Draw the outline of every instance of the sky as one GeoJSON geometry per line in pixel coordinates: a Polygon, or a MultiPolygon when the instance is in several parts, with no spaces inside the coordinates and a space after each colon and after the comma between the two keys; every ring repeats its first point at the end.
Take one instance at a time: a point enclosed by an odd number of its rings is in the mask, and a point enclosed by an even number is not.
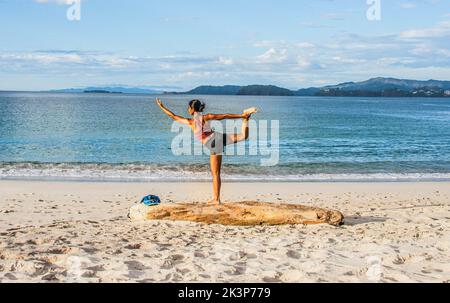
{"type": "Polygon", "coordinates": [[[378,76],[425,80],[429,79],[450,80],[450,0],[226,0],[80,0],[79,6],[71,0],[0,0],[0,90],[42,90],[75,87],[119,85],[156,88],[163,90],[186,90],[201,85],[226,85],[272,84],[292,89],[363,80],[378,76]]]}

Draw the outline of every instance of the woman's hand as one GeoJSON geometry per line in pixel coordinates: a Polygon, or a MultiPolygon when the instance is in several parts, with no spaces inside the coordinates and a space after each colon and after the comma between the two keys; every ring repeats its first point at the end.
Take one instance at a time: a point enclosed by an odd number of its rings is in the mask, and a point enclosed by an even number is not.
{"type": "Polygon", "coordinates": [[[164,106],[162,102],[158,97],[156,100],[157,105],[160,107],[163,112],[171,118],[180,123],[188,125],[191,125],[191,120],[187,118],[186,118],[176,115],[164,106]]]}

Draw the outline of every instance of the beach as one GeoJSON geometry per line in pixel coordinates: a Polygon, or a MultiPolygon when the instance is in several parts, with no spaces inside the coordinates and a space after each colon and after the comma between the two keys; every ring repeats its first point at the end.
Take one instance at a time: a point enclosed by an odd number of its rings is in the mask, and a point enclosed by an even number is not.
{"type": "MultiPolygon", "coordinates": [[[[0,284],[33,283],[171,283],[169,288],[158,289],[145,285],[146,296],[170,298],[170,287],[178,299],[211,300],[220,288],[227,292],[223,297],[249,299],[264,298],[276,301],[278,295],[288,295],[289,283],[450,283],[450,16],[448,1],[416,1],[324,1],[232,1],[220,2],[36,0],[18,1],[0,0],[0,31],[5,45],[0,49],[0,284]],[[231,287],[202,287],[203,283],[233,283],[231,287]],[[267,283],[284,283],[280,292],[267,283]],[[252,283],[260,293],[253,287],[241,287],[241,283],[252,283]]],[[[292,296],[300,300],[303,294],[296,286],[292,296]]],[[[343,300],[355,294],[347,292],[343,300]]]]}
{"type": "Polygon", "coordinates": [[[241,227],[162,221],[132,222],[127,218],[128,209],[149,193],[159,195],[164,203],[190,202],[203,203],[211,197],[210,183],[179,182],[175,183],[89,182],[0,181],[0,282],[275,282],[450,282],[450,182],[378,182],[254,183],[225,183],[223,189],[224,202],[254,201],[301,204],[338,210],[345,215],[345,223],[341,228],[327,225],[265,226],[241,227]]]}

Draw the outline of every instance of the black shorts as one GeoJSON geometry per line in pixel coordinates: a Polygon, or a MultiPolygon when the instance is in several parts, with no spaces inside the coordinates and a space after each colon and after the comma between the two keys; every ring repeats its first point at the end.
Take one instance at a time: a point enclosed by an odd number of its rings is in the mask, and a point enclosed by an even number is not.
{"type": "Polygon", "coordinates": [[[221,155],[224,153],[226,145],[227,145],[227,135],[218,132],[214,132],[208,140],[204,145],[211,151],[211,155],[221,155]]]}

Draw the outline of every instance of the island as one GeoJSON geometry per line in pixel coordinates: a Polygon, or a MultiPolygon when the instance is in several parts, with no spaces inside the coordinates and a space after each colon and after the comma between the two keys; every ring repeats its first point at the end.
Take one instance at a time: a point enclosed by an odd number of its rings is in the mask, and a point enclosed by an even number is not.
{"type": "Polygon", "coordinates": [[[424,81],[377,77],[366,81],[356,82],[347,82],[339,84],[320,87],[313,87],[294,90],[284,88],[272,85],[252,85],[244,86],[232,85],[218,86],[204,85],[185,92],[163,92],[166,94],[207,95],[243,95],[266,96],[316,96],[339,97],[450,97],[450,81],[430,80],[424,81]]]}

